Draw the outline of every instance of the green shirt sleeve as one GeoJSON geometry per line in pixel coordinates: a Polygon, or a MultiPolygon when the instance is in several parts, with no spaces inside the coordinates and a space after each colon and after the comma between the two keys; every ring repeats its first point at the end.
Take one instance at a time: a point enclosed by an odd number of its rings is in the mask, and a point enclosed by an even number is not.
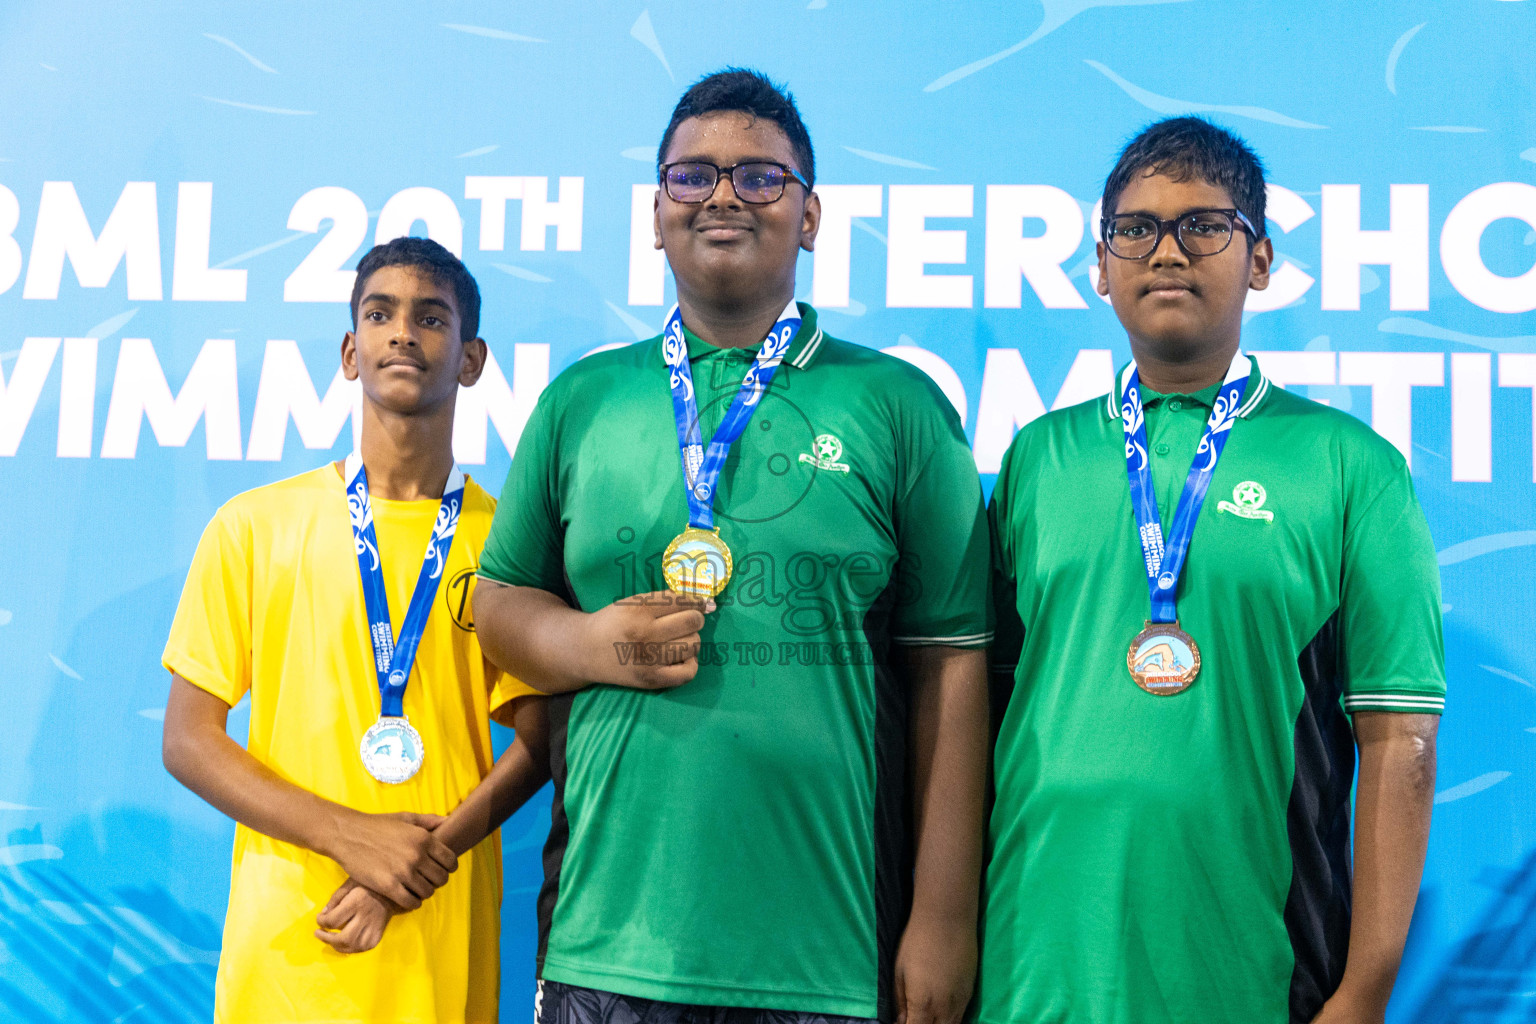
{"type": "Polygon", "coordinates": [[[567,598],[563,553],[564,525],[561,516],[558,485],[557,387],[551,386],[543,392],[521,435],[481,555],[479,576],[507,585],[536,587],[567,598]]]}
{"type": "Polygon", "coordinates": [[[896,644],[986,647],[992,642],[991,606],[988,599],[990,554],[988,530],[975,463],[956,413],[939,391],[924,375],[921,390],[907,391],[897,411],[899,465],[897,471],[894,517],[897,531],[896,604],[892,618],[892,639],[896,644]]]}
{"type": "Polygon", "coordinates": [[[1445,683],[1439,572],[1434,547],[1404,460],[1394,451],[1383,457],[1390,465],[1365,475],[1359,486],[1347,486],[1340,602],[1343,703],[1347,712],[1372,711],[1439,714],[1444,710],[1445,683]]]}

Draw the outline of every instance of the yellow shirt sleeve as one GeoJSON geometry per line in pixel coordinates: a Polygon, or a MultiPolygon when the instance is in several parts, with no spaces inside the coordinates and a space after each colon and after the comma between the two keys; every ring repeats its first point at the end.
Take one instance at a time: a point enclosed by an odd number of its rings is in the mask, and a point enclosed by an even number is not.
{"type": "Polygon", "coordinates": [[[532,695],[543,696],[541,692],[529,686],[510,674],[502,672],[492,690],[488,704],[492,713],[520,697],[532,695]]]}
{"type": "MultiPolygon", "coordinates": [[[[526,696],[544,696],[544,694],[511,675],[501,671],[486,657],[485,662],[488,678],[495,678],[496,682],[492,689],[488,703],[488,708],[492,715],[518,698],[526,696]]],[[[482,489],[486,508],[493,513],[499,503],[482,489]]],[[[478,556],[483,559],[485,542],[483,538],[478,556]]]]}
{"type": "Polygon", "coordinates": [[[203,533],[194,555],[162,658],[164,667],[233,706],[250,690],[252,674],[251,565],[248,537],[227,505],[218,512],[203,533]]]}

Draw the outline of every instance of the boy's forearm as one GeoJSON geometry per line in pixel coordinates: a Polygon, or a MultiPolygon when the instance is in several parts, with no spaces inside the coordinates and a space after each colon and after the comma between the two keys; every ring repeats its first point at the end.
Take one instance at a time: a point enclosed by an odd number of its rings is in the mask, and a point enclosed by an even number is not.
{"type": "Polygon", "coordinates": [[[163,761],[170,774],[205,801],[234,820],[271,837],[330,857],[343,820],[351,811],[283,779],[228,736],[222,719],[228,710],[226,705],[178,677],[174,684],[196,692],[176,694],[169,700],[163,740],[163,761]]]}
{"type": "Polygon", "coordinates": [[[572,609],[556,595],[536,588],[504,585],[482,577],[474,590],[473,612],[481,648],[495,665],[547,693],[562,693],[585,686],[595,678],[582,668],[586,643],[584,628],[588,614],[572,609]]]}
{"type": "Polygon", "coordinates": [[[1360,773],[1356,799],[1352,920],[1346,970],[1338,995],[1356,1001],[1376,1012],[1384,1009],[1395,981],[1420,883],[1426,853],[1434,789],[1437,716],[1361,712],[1354,717],[1360,756],[1360,773]]]}
{"type": "Polygon", "coordinates": [[[545,694],[567,693],[598,683],[647,690],[666,689],[687,683],[698,671],[697,655],[707,614],[715,610],[714,600],[661,591],[629,595],[591,613],[573,609],[556,595],[535,587],[509,586],[482,577],[474,591],[473,610],[481,648],[491,662],[545,694]]]}
{"type": "Polygon", "coordinates": [[[988,720],[985,651],[944,647],[918,647],[909,652],[912,701],[910,740],[915,828],[914,894],[911,912],[896,952],[894,988],[897,1018],[911,1024],[958,1024],[973,993],[977,964],[977,919],[988,720]]]}
{"type": "Polygon", "coordinates": [[[402,908],[413,909],[444,883],[457,865],[455,854],[431,831],[441,820],[436,816],[412,813],[368,814],[331,802],[279,776],[225,734],[229,705],[179,676],[174,676],[164,724],[162,756],[167,770],[187,787],[231,818],[264,835],[317,852],[337,862],[349,875],[402,908]]]}
{"type": "Polygon", "coordinates": [[[549,765],[537,761],[521,737],[517,737],[503,753],[487,776],[433,833],[460,857],[481,842],[498,828],[550,779],[549,765]]]}
{"type": "Polygon", "coordinates": [[[985,651],[928,646],[914,649],[910,659],[913,692],[911,734],[914,792],[915,849],[913,917],[960,923],[974,932],[979,898],[988,723],[985,651]]]}

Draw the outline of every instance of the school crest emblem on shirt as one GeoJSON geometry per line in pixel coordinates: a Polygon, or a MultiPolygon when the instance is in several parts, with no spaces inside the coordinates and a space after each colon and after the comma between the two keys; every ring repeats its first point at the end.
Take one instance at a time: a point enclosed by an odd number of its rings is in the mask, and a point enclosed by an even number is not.
{"type": "Polygon", "coordinates": [[[1233,491],[1233,501],[1222,501],[1218,503],[1218,513],[1229,513],[1248,519],[1261,519],[1267,522],[1273,522],[1274,512],[1262,508],[1267,498],[1267,492],[1261,484],[1253,481],[1245,481],[1238,484],[1233,491]]]}
{"type": "Polygon", "coordinates": [[[819,435],[815,439],[812,453],[802,453],[799,457],[799,462],[813,465],[821,470],[850,473],[850,465],[837,461],[843,456],[843,446],[841,441],[834,435],[828,433],[819,435]]]}

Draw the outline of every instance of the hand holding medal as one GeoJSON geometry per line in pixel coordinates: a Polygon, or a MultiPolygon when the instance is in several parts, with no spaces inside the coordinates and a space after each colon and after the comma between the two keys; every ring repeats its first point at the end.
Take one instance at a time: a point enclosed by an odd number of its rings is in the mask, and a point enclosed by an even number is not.
{"type": "Polygon", "coordinates": [[[670,370],[670,385],[689,512],[688,527],[669,544],[663,555],[662,568],[667,587],[681,596],[705,599],[720,595],[734,571],[731,553],[714,522],[713,502],[717,481],[731,447],[745,429],[803,320],[792,299],[767,335],[706,450],[702,443],[698,410],[680,309],[675,305],[668,316],[662,338],[663,352],[670,370]]]}
{"type": "Polygon", "coordinates": [[[697,674],[701,634],[706,615],[714,610],[714,601],[684,596],[667,589],[625,597],[587,616],[587,637],[579,647],[591,653],[581,670],[590,681],[644,690],[666,690],[688,682],[697,674]]]}

